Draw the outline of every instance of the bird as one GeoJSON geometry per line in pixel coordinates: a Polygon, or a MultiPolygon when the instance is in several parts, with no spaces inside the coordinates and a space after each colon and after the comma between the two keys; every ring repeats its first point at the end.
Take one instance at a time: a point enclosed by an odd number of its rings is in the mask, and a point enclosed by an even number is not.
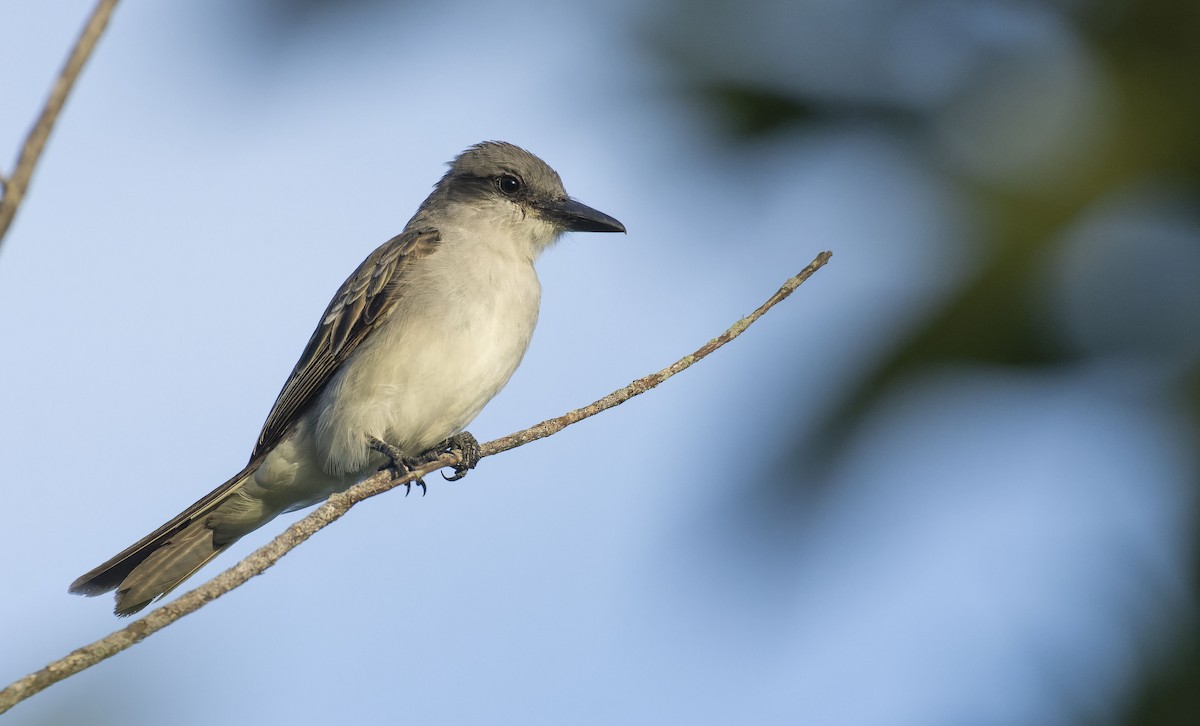
{"type": "Polygon", "coordinates": [[[405,472],[450,450],[460,450],[463,460],[451,478],[459,478],[478,461],[478,443],[465,429],[510,379],[528,348],[539,315],[541,288],[534,265],[542,252],[567,232],[627,232],[621,222],[568,196],[558,173],[536,155],[507,142],[485,140],[460,153],[401,232],[374,250],[336,291],[268,415],[245,468],[145,537],[72,582],[68,592],[92,597],[115,590],[115,614],[130,616],[173,590],[237,540],[282,513],[310,506],[389,465],[405,472]]]}

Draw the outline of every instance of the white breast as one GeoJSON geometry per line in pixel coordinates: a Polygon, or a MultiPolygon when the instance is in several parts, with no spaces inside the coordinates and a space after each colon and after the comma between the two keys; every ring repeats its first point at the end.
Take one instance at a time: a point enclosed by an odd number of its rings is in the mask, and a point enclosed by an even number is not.
{"type": "Polygon", "coordinates": [[[373,458],[366,441],[372,436],[383,440],[414,456],[466,427],[509,380],[527,350],[537,318],[541,289],[530,257],[520,253],[520,247],[507,240],[481,240],[454,235],[454,228],[444,230],[440,250],[420,260],[404,273],[413,276],[393,315],[364,341],[327,387],[314,413],[317,417],[314,428],[316,452],[325,470],[338,475],[364,470],[373,458]]]}

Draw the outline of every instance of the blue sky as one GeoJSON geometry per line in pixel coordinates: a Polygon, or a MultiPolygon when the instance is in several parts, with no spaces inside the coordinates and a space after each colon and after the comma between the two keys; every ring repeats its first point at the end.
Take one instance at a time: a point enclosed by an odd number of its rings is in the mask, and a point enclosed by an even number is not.
{"type": "MultiPolygon", "coordinates": [[[[13,723],[142,723],[281,722],[601,724],[620,723],[1058,724],[1111,712],[1144,643],[1166,638],[1161,613],[1182,604],[1189,451],[1169,407],[1102,368],[1033,375],[965,367],[914,382],[871,414],[802,517],[764,517],[763,462],[800,421],[815,420],[898,336],[966,279],[983,254],[954,195],[904,144],[871,126],[817,130],[732,155],[673,93],[638,34],[664,19],[635,3],[548,11],[533,3],[460,3],[384,11],[363,22],[332,17],[268,38],[224,4],[123,4],[68,104],[0,257],[0,426],[10,518],[0,534],[7,594],[0,602],[6,683],[118,627],[109,600],[67,596],[68,582],[158,525],[242,466],[273,400],[334,289],[369,251],[399,231],[454,155],[480,139],[508,139],[547,159],[575,197],[622,220],[629,235],[570,235],[542,258],[543,317],[521,370],[470,429],[485,441],[588,402],[689,352],[753,308],[824,248],[834,261],[741,339],[656,391],[541,442],[489,459],[458,484],[431,479],[428,497],[389,495],[367,502],[247,585],[151,639],[13,709],[13,723]]],[[[0,27],[0,148],[16,150],[90,5],[26,3],[0,27]]],[[[197,585],[285,527],[283,517],[208,566],[197,585]]]]}

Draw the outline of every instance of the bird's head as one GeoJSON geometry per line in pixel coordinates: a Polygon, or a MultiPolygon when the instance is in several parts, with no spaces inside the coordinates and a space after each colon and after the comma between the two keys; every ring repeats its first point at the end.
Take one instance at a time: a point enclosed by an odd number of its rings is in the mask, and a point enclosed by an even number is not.
{"type": "Polygon", "coordinates": [[[568,195],[557,172],[535,155],[510,143],[490,141],[472,146],[451,162],[449,170],[439,183],[438,188],[452,204],[463,204],[474,209],[497,212],[511,224],[518,225],[528,233],[537,253],[565,232],[626,232],[624,225],[614,218],[573,199],[568,195]]]}

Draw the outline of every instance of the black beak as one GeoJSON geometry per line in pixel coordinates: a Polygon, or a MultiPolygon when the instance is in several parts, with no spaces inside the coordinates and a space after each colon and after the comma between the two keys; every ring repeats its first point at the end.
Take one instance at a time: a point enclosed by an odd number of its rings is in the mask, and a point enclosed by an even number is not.
{"type": "Polygon", "coordinates": [[[542,207],[543,214],[567,231],[592,232],[626,232],[624,225],[612,217],[572,199],[568,198],[563,200],[551,202],[542,207]]]}

